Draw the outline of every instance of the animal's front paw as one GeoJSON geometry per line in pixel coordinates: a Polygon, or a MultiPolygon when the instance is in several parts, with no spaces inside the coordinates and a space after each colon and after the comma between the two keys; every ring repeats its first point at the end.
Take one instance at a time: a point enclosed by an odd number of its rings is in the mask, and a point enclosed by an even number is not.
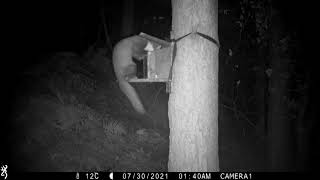
{"type": "Polygon", "coordinates": [[[126,81],[128,81],[132,79],[137,78],[135,75],[128,75],[124,77],[126,81]]]}

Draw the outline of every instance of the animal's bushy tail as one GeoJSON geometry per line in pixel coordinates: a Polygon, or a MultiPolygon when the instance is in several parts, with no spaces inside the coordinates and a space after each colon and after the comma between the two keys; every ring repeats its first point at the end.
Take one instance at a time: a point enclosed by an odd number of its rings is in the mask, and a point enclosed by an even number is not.
{"type": "Polygon", "coordinates": [[[146,111],[137,93],[133,87],[126,81],[122,81],[124,80],[118,82],[119,86],[122,92],[126,95],[133,107],[137,112],[141,114],[145,114],[146,112],[146,111]]]}

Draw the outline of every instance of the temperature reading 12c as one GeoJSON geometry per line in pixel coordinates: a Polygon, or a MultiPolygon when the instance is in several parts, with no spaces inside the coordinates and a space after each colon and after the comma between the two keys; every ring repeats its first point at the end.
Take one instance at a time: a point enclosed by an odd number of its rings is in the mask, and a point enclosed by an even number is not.
{"type": "Polygon", "coordinates": [[[86,173],[86,179],[90,180],[94,180],[99,179],[99,173],[97,172],[89,172],[91,173],[86,173]]]}

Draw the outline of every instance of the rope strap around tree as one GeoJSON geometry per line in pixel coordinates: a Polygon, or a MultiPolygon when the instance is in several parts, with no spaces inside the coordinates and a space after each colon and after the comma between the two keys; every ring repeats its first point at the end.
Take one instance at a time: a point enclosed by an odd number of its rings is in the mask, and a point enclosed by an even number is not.
{"type": "Polygon", "coordinates": [[[200,36],[213,43],[219,48],[220,48],[220,45],[218,41],[210,36],[207,35],[199,32],[191,32],[183,36],[178,38],[171,41],[172,42],[174,43],[172,58],[172,62],[170,70],[169,75],[168,81],[166,85],[166,92],[171,92],[171,88],[172,74],[173,65],[176,57],[177,43],[179,41],[192,34],[195,34],[200,36]]]}

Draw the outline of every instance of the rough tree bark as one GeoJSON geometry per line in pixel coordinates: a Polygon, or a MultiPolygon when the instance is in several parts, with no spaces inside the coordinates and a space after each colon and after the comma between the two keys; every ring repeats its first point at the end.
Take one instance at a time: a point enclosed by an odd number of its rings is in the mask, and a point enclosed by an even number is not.
{"type": "MultiPolygon", "coordinates": [[[[218,57],[219,49],[217,45],[206,39],[196,34],[192,34],[177,42],[177,50],[173,68],[171,93],[169,99],[169,113],[170,139],[168,171],[219,171],[218,140],[218,57]]],[[[218,0],[172,0],[172,31],[171,38],[176,39],[185,35],[191,32],[200,32],[218,40],[218,0]]]]}

